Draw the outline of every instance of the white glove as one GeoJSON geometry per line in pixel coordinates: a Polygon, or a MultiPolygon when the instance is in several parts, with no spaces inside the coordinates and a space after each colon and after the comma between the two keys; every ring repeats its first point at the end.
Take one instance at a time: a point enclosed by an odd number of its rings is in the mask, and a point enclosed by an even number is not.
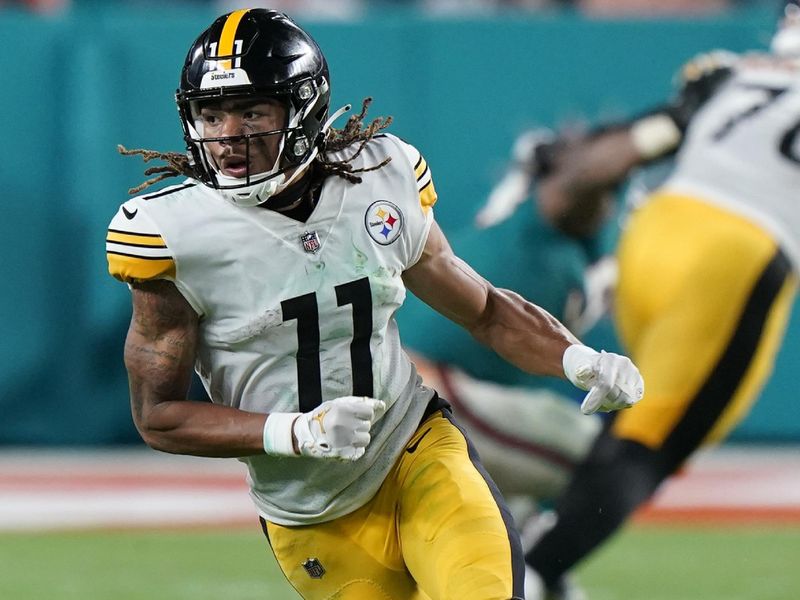
{"type": "Polygon", "coordinates": [[[294,455],[293,435],[301,455],[316,457],[355,461],[362,456],[371,439],[370,432],[371,427],[385,412],[385,402],[372,398],[347,396],[324,402],[312,411],[305,413],[270,413],[265,421],[263,437],[265,453],[271,454],[294,455]]]}
{"type": "Polygon", "coordinates": [[[627,357],[612,353],[598,352],[584,345],[575,344],[567,348],[562,359],[565,374],[572,384],[588,393],[581,404],[581,411],[585,414],[592,414],[598,411],[608,412],[633,406],[643,397],[644,382],[636,366],[627,357]]]}

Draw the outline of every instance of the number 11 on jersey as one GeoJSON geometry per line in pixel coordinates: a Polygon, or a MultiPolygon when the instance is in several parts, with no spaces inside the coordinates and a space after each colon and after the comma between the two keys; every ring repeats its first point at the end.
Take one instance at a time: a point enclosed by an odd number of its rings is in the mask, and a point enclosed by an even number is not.
{"type": "MultiPolygon", "coordinates": [[[[302,412],[308,412],[322,403],[319,314],[316,292],[312,292],[281,302],[283,321],[297,320],[298,349],[296,354],[299,407],[302,412]]],[[[368,277],[345,283],[334,287],[338,307],[352,306],[353,336],[350,346],[350,353],[353,384],[352,396],[374,396],[370,340],[372,333],[372,309],[371,290],[368,277]]]]}

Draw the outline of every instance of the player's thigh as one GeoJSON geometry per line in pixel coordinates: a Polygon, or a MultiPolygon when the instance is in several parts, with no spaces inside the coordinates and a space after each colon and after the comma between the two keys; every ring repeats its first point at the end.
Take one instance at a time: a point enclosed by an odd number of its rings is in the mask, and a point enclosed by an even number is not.
{"type": "Polygon", "coordinates": [[[613,426],[614,436],[639,442],[653,449],[663,449],[680,462],[702,444],[721,440],[747,415],[772,371],[796,293],[796,283],[789,279],[782,287],[766,312],[757,322],[745,320],[732,331],[724,328],[708,328],[702,336],[685,324],[692,322],[692,316],[679,311],[670,314],[649,327],[634,355],[646,384],[645,398],[634,407],[616,415],[613,426]]]}
{"type": "Polygon", "coordinates": [[[639,442],[654,449],[672,446],[679,457],[690,452],[714,431],[729,430],[747,411],[768,375],[786,325],[787,317],[796,286],[785,258],[768,235],[745,220],[700,203],[664,197],[646,209],[627,236],[621,252],[617,313],[621,336],[645,379],[646,395],[638,405],[617,415],[612,429],[617,436],[639,442]]]}
{"type": "Polygon", "coordinates": [[[419,589],[406,567],[402,556],[396,524],[397,487],[385,484],[368,504],[347,516],[326,523],[300,527],[285,527],[268,522],[266,527],[269,540],[278,563],[291,585],[307,600],[430,600],[419,589]]]}
{"type": "Polygon", "coordinates": [[[505,600],[522,595],[523,565],[520,544],[509,513],[496,487],[478,462],[464,435],[445,413],[427,419],[410,443],[413,453],[408,452],[401,458],[398,476],[401,487],[401,502],[399,529],[405,562],[421,589],[434,600],[505,600]]]}

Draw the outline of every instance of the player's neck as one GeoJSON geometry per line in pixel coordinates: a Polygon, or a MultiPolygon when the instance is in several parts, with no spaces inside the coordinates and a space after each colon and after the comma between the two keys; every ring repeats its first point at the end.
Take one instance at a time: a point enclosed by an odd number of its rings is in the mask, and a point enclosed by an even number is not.
{"type": "Polygon", "coordinates": [[[321,191],[322,181],[313,176],[312,168],[300,180],[262,205],[264,208],[278,212],[288,217],[301,222],[307,221],[317,204],[321,191]]]}

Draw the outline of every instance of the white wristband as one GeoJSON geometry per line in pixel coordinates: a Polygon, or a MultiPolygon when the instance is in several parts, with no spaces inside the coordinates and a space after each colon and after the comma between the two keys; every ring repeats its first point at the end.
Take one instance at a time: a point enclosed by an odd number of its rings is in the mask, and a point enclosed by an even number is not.
{"type": "Polygon", "coordinates": [[[652,159],[660,156],[673,149],[679,144],[682,137],[682,133],[672,118],[666,114],[661,113],[642,118],[631,125],[630,132],[633,144],[643,159],[652,159]]]}
{"type": "Polygon", "coordinates": [[[295,421],[302,413],[282,413],[278,412],[269,414],[266,419],[263,431],[263,444],[266,454],[285,455],[295,456],[293,441],[293,425],[295,421]]]}

